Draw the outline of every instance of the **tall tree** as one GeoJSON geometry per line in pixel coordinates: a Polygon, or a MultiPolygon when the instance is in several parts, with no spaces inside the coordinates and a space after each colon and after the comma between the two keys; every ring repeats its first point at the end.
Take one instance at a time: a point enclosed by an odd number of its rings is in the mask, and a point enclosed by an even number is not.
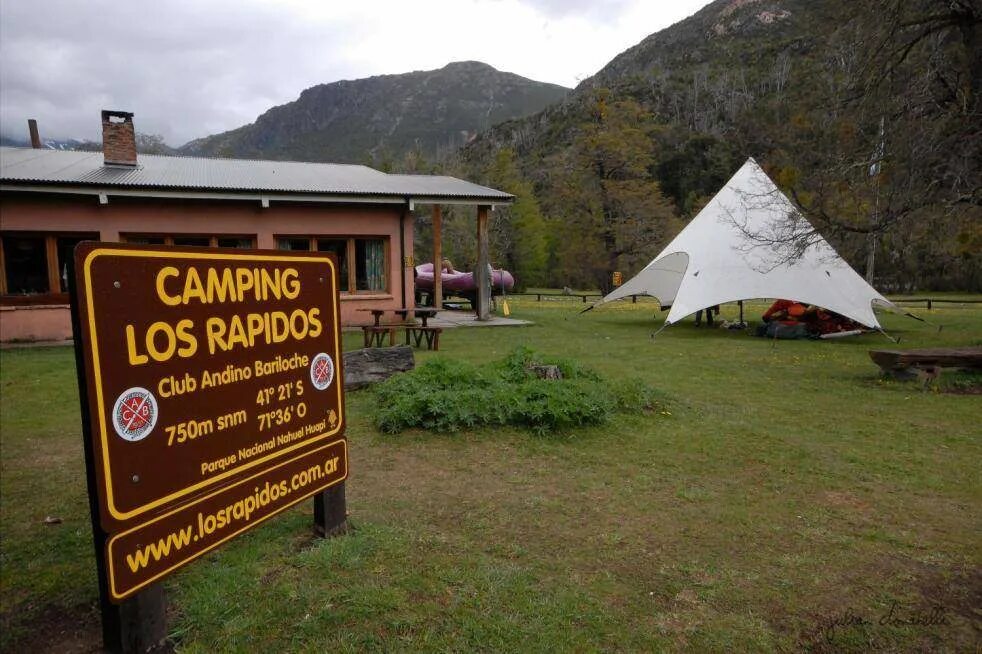
{"type": "Polygon", "coordinates": [[[522,178],[515,163],[513,150],[506,148],[497,153],[488,175],[490,185],[516,196],[512,205],[499,208],[492,223],[493,236],[497,252],[504,260],[504,264],[515,276],[517,284],[523,288],[546,284],[547,247],[548,227],[531,184],[522,178]]]}
{"type": "Polygon", "coordinates": [[[629,269],[652,254],[653,247],[663,240],[672,227],[672,205],[662,194],[659,184],[652,172],[656,162],[655,122],[651,114],[633,99],[613,99],[608,89],[597,89],[587,108],[586,120],[579,126],[571,147],[561,154],[552,188],[552,196],[563,222],[563,233],[577,235],[560,241],[558,256],[564,273],[571,281],[594,284],[607,293],[612,287],[612,273],[623,268],[629,269]]]}
{"type": "MultiPolygon", "coordinates": [[[[935,253],[941,266],[948,255],[962,258],[966,284],[977,285],[981,274],[974,225],[982,220],[982,4],[979,0],[874,0],[849,6],[850,13],[843,16],[843,27],[825,43],[824,67],[814,79],[825,92],[810,106],[799,107],[786,125],[781,145],[768,154],[771,171],[818,230],[865,251],[867,276],[889,270],[893,279],[914,273],[909,266],[911,237],[933,233],[949,233],[954,242],[968,244],[966,248],[943,247],[935,253]]],[[[815,233],[798,232],[786,250],[792,257],[815,233]]],[[[918,247],[928,251],[934,239],[922,238],[918,247]]],[[[931,261],[916,269],[930,275],[931,261]]],[[[753,235],[763,241],[774,240],[772,235],[753,235]]]]}

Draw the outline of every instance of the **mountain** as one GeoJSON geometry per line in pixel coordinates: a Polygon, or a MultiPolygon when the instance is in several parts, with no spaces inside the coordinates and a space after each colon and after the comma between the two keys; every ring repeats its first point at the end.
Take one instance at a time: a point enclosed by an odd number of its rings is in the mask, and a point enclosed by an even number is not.
{"type": "MultiPolygon", "coordinates": [[[[638,198],[669,200],[676,218],[691,218],[749,156],[757,159],[817,229],[858,271],[875,270],[877,284],[885,290],[982,288],[982,186],[979,168],[982,80],[982,0],[715,0],[687,19],[651,35],[619,55],[557,103],[533,115],[497,124],[461,148],[455,173],[489,183],[503,162],[512,161],[560,237],[550,245],[551,285],[590,284],[606,288],[613,270],[630,272],[648,261],[677,229],[670,214],[655,201],[642,209],[638,198]]],[[[807,244],[804,238],[795,243],[760,242],[760,246],[794,248],[807,244]]]]}
{"type": "MultiPolygon", "coordinates": [[[[42,145],[45,149],[64,150],[84,150],[89,142],[78,139],[46,139],[42,138],[42,145]]],[[[0,146],[19,147],[31,147],[31,143],[30,139],[17,138],[5,135],[0,137],[0,146]]],[[[102,149],[100,144],[99,149],[102,149]]]]}
{"type": "MultiPolygon", "coordinates": [[[[137,132],[135,137],[137,153],[142,154],[175,155],[177,151],[165,143],[161,135],[153,135],[137,132]]],[[[42,137],[41,142],[44,149],[86,151],[96,152],[102,150],[102,143],[90,140],[76,139],[48,139],[42,137]]],[[[30,139],[19,139],[15,137],[0,136],[0,146],[21,147],[31,147],[30,139]]]]}
{"type": "Polygon", "coordinates": [[[569,90],[561,86],[533,81],[479,62],[467,61],[452,63],[440,69],[333,82],[304,90],[297,100],[268,110],[253,123],[230,131],[192,141],[179,148],[183,154],[359,163],[399,156],[415,150],[428,157],[452,150],[468,142],[479,132],[499,122],[532,114],[563,98],[569,90]]]}
{"type": "MultiPolygon", "coordinates": [[[[745,110],[773,93],[794,94],[811,84],[816,46],[840,25],[844,0],[716,0],[682,21],[653,34],[614,58],[593,76],[582,81],[563,101],[533,115],[496,125],[463,148],[464,159],[486,165],[493,153],[503,147],[514,148],[522,161],[537,162],[565,148],[588,113],[588,108],[598,90],[605,89],[615,98],[636,100],[652,113],[652,122],[675,129],[684,129],[716,139],[735,140],[733,154],[726,162],[732,173],[752,151],[747,151],[747,139],[753,140],[756,135],[742,133],[737,124],[745,110]]],[[[729,174],[708,180],[701,192],[717,188],[729,174]]]]}

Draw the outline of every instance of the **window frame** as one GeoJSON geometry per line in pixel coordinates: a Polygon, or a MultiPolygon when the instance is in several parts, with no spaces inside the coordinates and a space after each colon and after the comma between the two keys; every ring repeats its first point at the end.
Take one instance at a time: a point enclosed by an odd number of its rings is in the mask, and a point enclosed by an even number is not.
{"type": "Polygon", "coordinates": [[[352,298],[362,296],[392,296],[391,254],[391,238],[387,235],[362,234],[356,235],[346,235],[324,234],[315,235],[286,233],[272,235],[278,249],[280,240],[308,240],[308,251],[317,252],[317,240],[327,240],[346,241],[347,273],[347,288],[340,288],[340,295],[352,298]],[[373,290],[357,290],[357,264],[355,256],[355,240],[381,240],[383,244],[383,251],[385,282],[385,289],[373,290]]]}
{"type": "MultiPolygon", "coordinates": [[[[77,238],[96,241],[100,240],[100,232],[82,230],[72,231],[3,230],[0,233],[0,306],[60,305],[69,304],[69,293],[61,291],[61,276],[58,264],[58,238],[77,238]],[[4,238],[8,235],[12,237],[44,239],[47,275],[47,292],[28,294],[10,294],[8,290],[6,270],[6,258],[4,238]]],[[[256,249],[257,235],[244,233],[216,234],[167,234],[151,232],[128,232],[120,234],[120,243],[131,243],[133,238],[162,238],[165,245],[173,245],[174,238],[209,238],[210,247],[216,247],[219,239],[238,239],[251,241],[250,249],[256,249]]]]}
{"type": "Polygon", "coordinates": [[[174,233],[140,232],[128,232],[120,234],[120,240],[124,243],[133,243],[133,239],[164,239],[164,246],[174,246],[174,239],[191,238],[209,238],[209,246],[186,246],[189,247],[219,247],[218,242],[219,239],[235,239],[250,240],[251,244],[249,248],[240,248],[243,249],[256,249],[257,237],[255,234],[196,234],[174,233]]]}
{"type": "Polygon", "coordinates": [[[99,240],[100,233],[89,231],[66,231],[2,230],[0,234],[0,306],[21,306],[55,304],[61,305],[69,303],[69,293],[61,291],[61,276],[58,263],[58,238],[78,238],[82,240],[99,240]],[[44,240],[47,276],[47,291],[28,294],[9,294],[6,270],[6,258],[4,237],[9,236],[24,238],[39,238],[44,240]]]}

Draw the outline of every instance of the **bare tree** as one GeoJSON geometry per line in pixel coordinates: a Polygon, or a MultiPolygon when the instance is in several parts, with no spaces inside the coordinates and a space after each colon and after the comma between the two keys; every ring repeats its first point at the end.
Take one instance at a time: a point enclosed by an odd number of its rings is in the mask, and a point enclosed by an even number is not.
{"type": "MultiPolygon", "coordinates": [[[[982,14],[979,0],[878,0],[860,5],[838,33],[829,39],[823,78],[828,100],[814,107],[806,119],[789,126],[788,148],[770,160],[771,169],[806,219],[828,235],[852,235],[866,238],[869,273],[881,236],[897,230],[907,221],[932,221],[942,225],[982,219],[982,42],[979,37],[982,14]]],[[[791,255],[815,239],[791,218],[788,229],[748,234],[757,244],[784,246],[791,255]]]]}

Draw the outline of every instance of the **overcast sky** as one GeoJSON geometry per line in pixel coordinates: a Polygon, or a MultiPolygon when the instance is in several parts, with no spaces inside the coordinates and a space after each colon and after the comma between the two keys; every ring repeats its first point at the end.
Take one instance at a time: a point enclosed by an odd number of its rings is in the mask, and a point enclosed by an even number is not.
{"type": "Polygon", "coordinates": [[[707,0],[126,0],[0,0],[0,133],[26,139],[26,118],[37,117],[43,138],[101,138],[99,111],[104,108],[132,111],[138,132],[161,134],[171,146],[251,122],[267,108],[293,100],[307,87],[337,80],[439,68],[452,61],[477,60],[529,78],[572,87],[644,37],[696,12],[707,0]]]}

